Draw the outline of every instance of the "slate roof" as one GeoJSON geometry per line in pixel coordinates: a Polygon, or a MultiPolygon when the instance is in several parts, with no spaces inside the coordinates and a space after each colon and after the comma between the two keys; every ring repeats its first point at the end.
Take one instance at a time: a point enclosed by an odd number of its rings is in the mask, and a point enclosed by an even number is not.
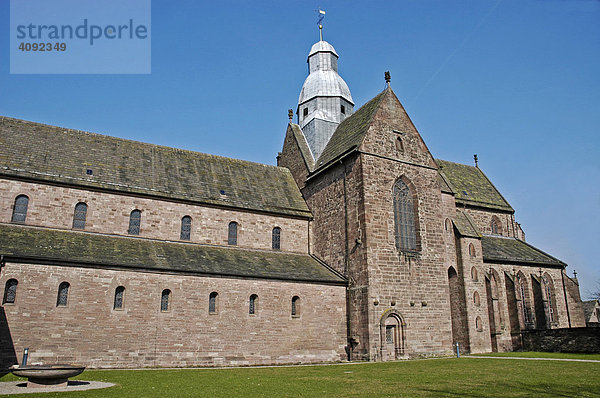
{"type": "Polygon", "coordinates": [[[480,169],[476,167],[461,164],[438,159],[436,159],[440,172],[443,176],[455,195],[455,199],[457,203],[472,205],[514,212],[510,205],[480,169]]]}
{"type": "Polygon", "coordinates": [[[458,231],[461,236],[479,238],[482,236],[477,229],[476,224],[468,214],[462,211],[457,209],[456,215],[453,222],[458,231]]]}
{"type": "Polygon", "coordinates": [[[0,175],[25,178],[48,182],[70,184],[82,187],[97,188],[128,193],[150,195],[164,198],[305,217],[312,216],[291,174],[289,169],[128,140],[4,117],[0,117],[0,175]],[[93,175],[86,175],[87,169],[92,169],[93,175]]]}
{"type": "Polygon", "coordinates": [[[362,142],[369,127],[371,121],[381,102],[386,95],[392,91],[388,88],[368,102],[350,116],[341,122],[328,142],[325,148],[318,159],[315,163],[315,171],[325,167],[331,162],[349,152],[358,148],[362,142]]]}
{"type": "Polygon", "coordinates": [[[593,314],[594,310],[595,309],[598,304],[599,306],[598,300],[590,300],[586,301],[582,301],[583,308],[586,322],[589,322],[590,319],[593,314]]]}
{"type": "Polygon", "coordinates": [[[299,125],[298,124],[290,123],[290,127],[297,142],[302,156],[306,165],[308,170],[311,171],[314,169],[314,161],[312,153],[309,147],[305,137],[299,125]]]}
{"type": "Polygon", "coordinates": [[[483,235],[481,241],[484,261],[497,262],[525,264],[566,267],[565,263],[534,247],[523,241],[514,238],[483,235]]]}
{"type": "Polygon", "coordinates": [[[329,269],[314,258],[306,254],[296,254],[283,252],[251,250],[231,247],[221,247],[187,243],[169,242],[130,237],[123,237],[83,232],[54,230],[28,226],[0,224],[0,254],[8,261],[17,261],[94,267],[103,268],[110,267],[146,271],[182,272],[193,274],[272,279],[321,283],[345,284],[345,279],[329,269]]]}

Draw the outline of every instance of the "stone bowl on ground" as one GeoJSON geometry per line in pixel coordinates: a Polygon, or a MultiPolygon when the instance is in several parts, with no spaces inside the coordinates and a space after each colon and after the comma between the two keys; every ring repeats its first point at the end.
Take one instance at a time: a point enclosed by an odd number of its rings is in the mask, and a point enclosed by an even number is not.
{"type": "Polygon", "coordinates": [[[15,367],[11,369],[12,373],[17,376],[29,378],[27,387],[31,387],[66,386],[68,382],[68,378],[81,374],[85,369],[85,367],[66,364],[57,364],[53,365],[32,365],[15,367]]]}

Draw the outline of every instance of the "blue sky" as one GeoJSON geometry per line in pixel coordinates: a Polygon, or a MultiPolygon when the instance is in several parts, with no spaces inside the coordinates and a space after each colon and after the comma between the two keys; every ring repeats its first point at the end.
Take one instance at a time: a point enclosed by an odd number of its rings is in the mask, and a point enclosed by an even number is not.
{"type": "Polygon", "coordinates": [[[349,85],[357,108],[384,89],[383,71],[391,71],[393,88],[435,157],[470,164],[476,152],[482,169],[512,205],[530,243],[569,263],[568,274],[577,269],[583,296],[600,278],[600,138],[600,0],[362,1],[152,1],[152,73],[147,75],[9,75],[9,1],[0,0],[0,114],[14,117],[186,149],[272,164],[283,143],[288,108],[296,108],[299,91],[307,74],[306,57],[311,45],[318,40],[317,8],[326,9],[324,36],[340,53],[339,72],[349,85]]]}

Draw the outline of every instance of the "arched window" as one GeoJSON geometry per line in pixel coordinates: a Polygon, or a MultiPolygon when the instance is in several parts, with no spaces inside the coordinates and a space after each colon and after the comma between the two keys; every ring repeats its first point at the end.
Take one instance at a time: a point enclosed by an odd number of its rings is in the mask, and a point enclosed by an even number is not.
{"type": "Polygon", "coordinates": [[[122,309],[123,307],[124,295],[125,287],[121,286],[118,286],[115,290],[114,302],[113,309],[118,310],[122,309]]]}
{"type": "Polygon", "coordinates": [[[444,223],[444,227],[446,232],[451,232],[452,228],[452,224],[449,218],[446,218],[445,222],[444,223]]]}
{"type": "Polygon", "coordinates": [[[480,296],[478,292],[476,290],[473,295],[473,302],[475,306],[480,306],[480,296]]]}
{"type": "Polygon", "coordinates": [[[162,291],[161,298],[161,312],[165,312],[169,311],[170,307],[170,300],[171,292],[169,289],[165,289],[162,291]]]}
{"type": "Polygon", "coordinates": [[[471,242],[469,245],[469,254],[471,257],[475,257],[476,255],[476,253],[474,245],[471,242]]]}
{"type": "Polygon", "coordinates": [[[141,219],[141,211],[136,209],[137,210],[134,210],[130,213],[130,217],[128,233],[132,235],[139,235],[140,231],[141,219]]]}
{"type": "Polygon", "coordinates": [[[211,292],[209,296],[209,314],[213,314],[217,313],[217,301],[218,293],[216,292],[211,292]]]}
{"type": "Polygon", "coordinates": [[[228,245],[237,245],[238,229],[238,223],[234,221],[233,221],[229,223],[228,232],[228,245]]]}
{"type": "Polygon", "coordinates": [[[481,332],[483,329],[481,317],[477,316],[475,322],[476,326],[476,330],[479,332],[481,332]]]}
{"type": "Polygon", "coordinates": [[[529,306],[526,293],[525,282],[525,278],[519,273],[517,276],[517,289],[519,290],[519,294],[521,299],[521,308],[522,312],[523,320],[525,324],[529,324],[531,321],[529,306]]]}
{"type": "Polygon", "coordinates": [[[404,152],[404,146],[401,137],[397,137],[395,142],[396,148],[399,152],[404,152]]]}
{"type": "Polygon", "coordinates": [[[291,306],[291,313],[292,317],[296,317],[300,315],[300,299],[298,296],[294,296],[292,299],[291,306]]]}
{"type": "Polygon", "coordinates": [[[415,210],[412,192],[408,186],[400,178],[395,184],[393,190],[394,221],[395,227],[396,246],[400,250],[417,250],[416,230],[415,219],[415,210]]]}
{"type": "Polygon", "coordinates": [[[256,294],[252,294],[249,299],[249,314],[251,315],[255,315],[257,311],[258,297],[256,294]]]}
{"type": "Polygon", "coordinates": [[[476,268],[474,267],[472,267],[471,272],[471,276],[473,281],[478,281],[478,272],[476,268]]]}
{"type": "Polygon", "coordinates": [[[88,207],[86,203],[81,202],[76,204],[74,213],[73,222],[73,229],[84,229],[85,227],[87,212],[88,207]]]}
{"type": "Polygon", "coordinates": [[[57,298],[57,307],[67,306],[68,302],[68,297],[70,285],[68,282],[62,282],[59,286],[57,298]]]}
{"type": "Polygon", "coordinates": [[[555,307],[554,309],[555,303],[552,283],[547,274],[542,277],[544,292],[546,299],[548,318],[551,323],[556,321],[555,307]]]}
{"type": "Polygon", "coordinates": [[[16,223],[25,223],[28,207],[29,198],[25,195],[20,195],[15,198],[11,222],[16,223]]]}
{"type": "Polygon", "coordinates": [[[496,235],[501,234],[501,224],[497,217],[495,216],[492,217],[491,226],[491,233],[496,235]]]}
{"type": "Polygon", "coordinates": [[[189,216],[184,216],[181,221],[181,226],[180,239],[183,240],[190,240],[191,234],[191,228],[192,218],[189,216]]]}
{"type": "Polygon", "coordinates": [[[15,303],[18,281],[15,279],[8,279],[5,285],[5,288],[3,300],[3,304],[13,304],[15,303]]]}
{"type": "Polygon", "coordinates": [[[281,228],[279,227],[274,227],[272,231],[272,249],[276,250],[280,250],[280,242],[281,228]]]}

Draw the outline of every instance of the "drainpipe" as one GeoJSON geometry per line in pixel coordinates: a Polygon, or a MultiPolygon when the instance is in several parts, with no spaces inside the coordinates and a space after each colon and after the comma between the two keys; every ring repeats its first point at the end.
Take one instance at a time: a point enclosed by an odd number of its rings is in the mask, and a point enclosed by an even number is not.
{"type": "Polygon", "coordinates": [[[569,328],[571,328],[571,322],[569,310],[567,295],[565,284],[564,275],[564,267],[561,271],[561,277],[562,281],[563,291],[565,302],[567,315],[569,328]]]}

